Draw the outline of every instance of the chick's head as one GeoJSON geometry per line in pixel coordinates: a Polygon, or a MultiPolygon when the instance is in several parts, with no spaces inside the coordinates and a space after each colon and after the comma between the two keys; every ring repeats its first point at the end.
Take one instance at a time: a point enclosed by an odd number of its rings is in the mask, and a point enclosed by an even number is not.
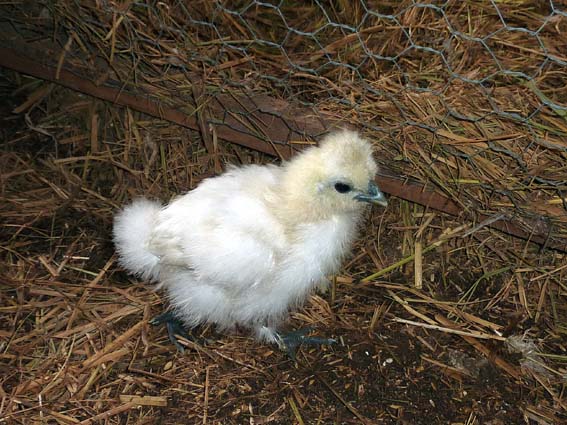
{"type": "Polygon", "coordinates": [[[372,148],[370,143],[355,132],[345,130],[328,135],[319,146],[308,149],[288,163],[282,188],[289,206],[296,211],[303,211],[312,218],[323,218],[338,214],[361,211],[367,203],[375,203],[383,206],[387,205],[386,199],[374,182],[377,166],[372,154],[372,148]]]}

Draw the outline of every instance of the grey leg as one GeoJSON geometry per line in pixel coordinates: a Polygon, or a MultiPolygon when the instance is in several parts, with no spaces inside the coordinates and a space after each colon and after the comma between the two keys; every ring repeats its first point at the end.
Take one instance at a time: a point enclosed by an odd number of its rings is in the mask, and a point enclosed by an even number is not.
{"type": "Polygon", "coordinates": [[[150,324],[154,326],[165,325],[167,330],[169,339],[177,349],[179,352],[184,353],[185,349],[179,342],[176,336],[176,334],[186,339],[194,342],[198,342],[195,337],[194,337],[188,333],[182,321],[176,317],[171,311],[160,314],[149,321],[150,324]]]}

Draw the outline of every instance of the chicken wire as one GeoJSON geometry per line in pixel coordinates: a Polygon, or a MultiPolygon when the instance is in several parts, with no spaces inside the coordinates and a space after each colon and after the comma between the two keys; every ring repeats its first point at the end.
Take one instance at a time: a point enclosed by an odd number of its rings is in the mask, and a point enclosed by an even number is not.
{"type": "MultiPolygon", "coordinates": [[[[60,1],[43,5],[32,12],[21,4],[5,6],[32,19],[35,28],[28,27],[25,37],[36,36],[43,22],[43,33],[54,37],[67,51],[63,67],[69,63],[89,77],[125,91],[143,92],[160,103],[186,111],[194,96],[192,80],[199,78],[208,97],[224,93],[252,96],[260,93],[291,104],[298,103],[364,129],[378,141],[379,161],[394,174],[414,178],[445,193],[465,209],[480,211],[497,218],[514,216],[536,220],[537,231],[567,238],[565,220],[567,180],[563,164],[567,156],[567,55],[567,5],[562,1],[493,0],[489,1],[329,1],[247,1],[94,2],[60,1]],[[97,55],[109,66],[102,66],[91,58],[97,55]]],[[[225,115],[208,117],[211,124],[231,125],[226,116],[238,115],[238,121],[253,121],[247,112],[227,111],[225,115]]],[[[24,33],[19,20],[10,21],[20,34],[24,33]]]]}
{"type": "MultiPolygon", "coordinates": [[[[199,19],[180,3],[179,7],[187,13],[188,20],[198,34],[209,31],[220,46],[215,56],[189,58],[207,62],[214,66],[224,63],[227,56],[235,55],[251,65],[257,77],[267,80],[290,98],[301,95],[301,90],[294,89],[294,78],[324,78],[325,74],[338,72],[348,76],[347,86],[358,85],[366,94],[395,99],[388,91],[376,87],[367,77],[368,66],[395,69],[398,73],[402,89],[437,95],[447,109],[447,113],[459,119],[478,121],[492,113],[530,125],[530,120],[545,106],[552,108],[559,116],[567,114],[567,107],[532,86],[548,66],[566,67],[567,59],[557,48],[547,47],[540,35],[544,29],[567,17],[567,13],[557,1],[549,0],[547,15],[539,16],[532,28],[510,24],[498,4],[518,7],[531,2],[517,0],[485,2],[480,11],[488,6],[500,25],[481,31],[459,29],[459,22],[453,20],[454,15],[446,12],[451,8],[467,4],[474,9],[474,2],[447,1],[443,2],[414,2],[396,8],[395,3],[357,1],[329,2],[311,1],[309,7],[318,17],[319,24],[309,23],[310,29],[287,23],[291,13],[296,14],[294,2],[265,2],[254,0],[238,7],[226,2],[216,2],[208,20],[199,19]],[[539,105],[528,114],[507,111],[491,96],[490,89],[501,76],[511,77],[529,85],[539,99],[539,105]],[[476,116],[461,112],[446,101],[445,94],[454,80],[474,85],[486,96],[492,110],[476,116]],[[413,54],[422,55],[424,60],[441,61],[446,77],[438,84],[415,75],[402,63],[404,58],[413,54]],[[493,63],[493,67],[482,72],[458,65],[455,59],[456,53],[455,44],[459,44],[482,51],[493,63]],[[519,63],[514,66],[501,59],[491,47],[491,41],[501,38],[507,32],[516,34],[533,46],[508,46],[519,50],[520,54],[511,60],[519,63]],[[280,72],[267,72],[253,60],[255,48],[272,49],[284,59],[280,72]],[[388,52],[386,48],[376,48],[368,42],[372,33],[394,27],[393,37],[399,37],[397,49],[388,52]],[[426,28],[416,36],[417,28],[403,19],[415,12],[435,15],[442,28],[426,28]],[[344,60],[334,44],[347,39],[347,43],[360,46],[358,61],[344,60]],[[357,22],[336,20],[337,11],[334,2],[345,9],[352,8],[358,12],[357,22]],[[245,39],[233,41],[223,16],[236,26],[245,39]],[[532,53],[540,57],[536,63],[532,59],[532,53]],[[522,50],[531,50],[527,56],[522,55],[522,50]],[[529,59],[530,63],[522,64],[521,59],[529,59]]],[[[337,85],[346,81],[328,81],[330,86],[326,93],[326,97],[356,109],[360,104],[346,96],[337,85]]],[[[405,124],[420,126],[432,131],[440,128],[415,120],[398,104],[401,113],[406,117],[405,124]]],[[[310,106],[317,105],[312,96],[303,96],[304,103],[310,106]]],[[[377,130],[385,130],[367,121],[368,126],[377,130]]],[[[424,20],[425,25],[435,22],[424,20]]]]}

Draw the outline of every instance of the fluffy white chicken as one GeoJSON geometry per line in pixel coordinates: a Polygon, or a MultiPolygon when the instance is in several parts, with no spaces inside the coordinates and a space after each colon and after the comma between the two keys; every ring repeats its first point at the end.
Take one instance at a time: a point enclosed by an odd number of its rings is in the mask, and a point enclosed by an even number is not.
{"type": "MultiPolygon", "coordinates": [[[[281,166],[263,166],[253,165],[231,169],[220,176],[205,180],[196,189],[176,198],[167,206],[144,199],[138,199],[116,215],[113,232],[120,264],[130,272],[144,279],[159,283],[167,292],[173,315],[189,329],[204,323],[215,323],[220,330],[228,330],[238,325],[253,329],[258,340],[280,344],[281,348],[298,343],[286,339],[276,331],[291,309],[300,305],[315,287],[325,285],[327,276],[336,272],[353,241],[366,203],[387,204],[385,197],[374,183],[377,166],[373,158],[370,143],[354,132],[345,130],[327,136],[318,147],[309,148],[281,166]]],[[[309,342],[301,332],[297,338],[309,342]]],[[[321,343],[316,337],[312,342],[321,343]]]]}

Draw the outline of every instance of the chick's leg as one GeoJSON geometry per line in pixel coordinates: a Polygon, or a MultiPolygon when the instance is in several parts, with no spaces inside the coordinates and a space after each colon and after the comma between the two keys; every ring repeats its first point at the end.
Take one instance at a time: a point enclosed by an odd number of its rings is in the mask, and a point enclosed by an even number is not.
{"type": "Polygon", "coordinates": [[[277,344],[279,348],[283,351],[294,361],[298,347],[304,344],[313,346],[326,345],[330,345],[336,343],[336,340],[329,338],[323,338],[306,335],[313,330],[309,327],[284,334],[280,333],[269,327],[261,326],[256,331],[258,337],[262,340],[277,344]]]}
{"type": "Polygon", "coordinates": [[[196,338],[188,333],[182,321],[169,311],[161,314],[151,319],[149,323],[154,326],[157,326],[163,324],[165,325],[167,330],[169,339],[179,352],[184,353],[185,349],[180,343],[175,335],[178,335],[190,341],[197,342],[196,338]]]}

